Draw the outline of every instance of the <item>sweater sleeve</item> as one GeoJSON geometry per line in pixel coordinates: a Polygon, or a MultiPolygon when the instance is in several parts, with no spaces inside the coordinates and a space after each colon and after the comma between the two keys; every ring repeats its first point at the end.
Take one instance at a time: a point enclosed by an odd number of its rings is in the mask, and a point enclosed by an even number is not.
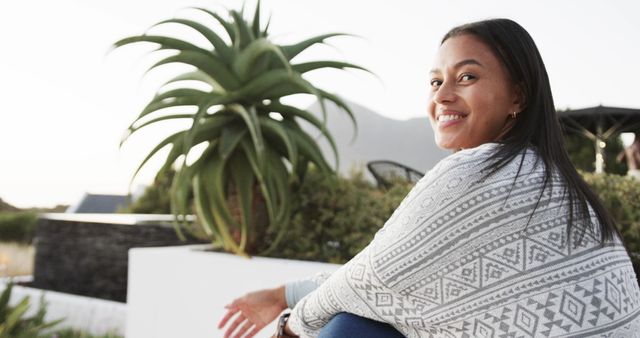
{"type": "Polygon", "coordinates": [[[298,302],[302,298],[316,289],[325,281],[330,277],[331,273],[326,272],[322,272],[317,274],[310,278],[295,281],[291,282],[285,284],[285,293],[286,301],[288,308],[293,309],[298,302]]]}
{"type": "Polygon", "coordinates": [[[367,318],[391,324],[406,335],[412,336],[414,331],[428,329],[428,325],[419,316],[420,309],[408,299],[402,278],[420,278],[425,275],[424,271],[409,271],[413,269],[422,269],[415,264],[417,259],[423,259],[442,245],[441,237],[429,236],[426,231],[433,233],[442,228],[452,230],[455,225],[442,221],[448,218],[435,218],[462,197],[471,197],[470,188],[476,184],[481,176],[480,166],[487,153],[487,147],[479,147],[472,150],[460,151],[444,159],[424,176],[409,193],[365,249],[331,275],[322,285],[299,301],[293,310],[289,322],[290,329],[301,337],[316,337],[323,326],[335,315],[341,312],[348,312],[367,318]],[[400,275],[398,269],[404,269],[400,275]]]}

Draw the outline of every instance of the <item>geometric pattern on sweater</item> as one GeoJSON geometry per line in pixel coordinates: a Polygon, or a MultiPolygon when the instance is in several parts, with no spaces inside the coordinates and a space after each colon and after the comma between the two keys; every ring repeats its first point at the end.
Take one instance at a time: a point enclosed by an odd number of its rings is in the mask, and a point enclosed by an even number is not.
{"type": "Polygon", "coordinates": [[[628,256],[619,240],[600,245],[597,218],[592,209],[590,224],[576,223],[571,233],[567,232],[568,204],[563,191],[563,181],[556,175],[541,196],[544,169],[533,148],[524,152],[520,177],[514,178],[520,163],[520,157],[483,181],[482,163],[496,148],[498,144],[486,144],[476,148],[460,151],[441,161],[416,184],[368,246],[295,306],[289,321],[292,330],[303,337],[313,337],[338,312],[348,312],[390,324],[409,337],[640,337],[640,290],[628,256]],[[583,234],[575,229],[588,229],[583,234]]]}

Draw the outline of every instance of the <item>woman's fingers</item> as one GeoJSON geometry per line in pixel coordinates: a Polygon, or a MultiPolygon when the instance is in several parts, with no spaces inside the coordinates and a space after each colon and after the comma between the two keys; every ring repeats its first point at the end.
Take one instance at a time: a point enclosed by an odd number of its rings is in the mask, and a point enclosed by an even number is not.
{"type": "Polygon", "coordinates": [[[228,310],[226,314],[219,323],[218,326],[219,329],[221,329],[233,315],[239,311],[239,309],[235,308],[233,308],[227,305],[227,306],[224,307],[228,309],[228,310]]]}
{"type": "Polygon", "coordinates": [[[229,338],[233,332],[246,318],[241,313],[228,328],[225,334],[224,338],[229,338]]]}
{"type": "Polygon", "coordinates": [[[246,332],[254,325],[249,321],[247,320],[243,325],[236,333],[234,336],[234,338],[241,338],[244,334],[246,332]]]}
{"type": "MultiPolygon", "coordinates": [[[[262,328],[257,326],[251,330],[245,338],[251,338],[257,334],[262,328]]],[[[275,338],[275,335],[274,336],[275,338]]]]}

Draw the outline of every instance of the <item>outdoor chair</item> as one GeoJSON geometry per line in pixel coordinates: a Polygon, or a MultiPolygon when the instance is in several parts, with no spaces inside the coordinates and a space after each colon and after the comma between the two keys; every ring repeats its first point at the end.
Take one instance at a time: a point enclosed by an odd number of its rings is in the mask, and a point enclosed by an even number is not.
{"type": "Polygon", "coordinates": [[[424,176],[424,173],[401,164],[391,161],[381,160],[379,161],[374,161],[368,162],[367,167],[376,180],[379,187],[390,188],[394,182],[399,180],[408,182],[415,183],[424,176]]]}

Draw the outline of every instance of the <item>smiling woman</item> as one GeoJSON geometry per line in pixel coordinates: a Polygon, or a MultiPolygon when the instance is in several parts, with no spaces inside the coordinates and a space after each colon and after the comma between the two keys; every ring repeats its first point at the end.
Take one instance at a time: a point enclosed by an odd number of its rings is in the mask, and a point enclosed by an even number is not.
{"type": "Polygon", "coordinates": [[[455,152],[440,162],[417,183],[367,247],[333,274],[247,295],[232,302],[222,324],[238,313],[226,334],[239,337],[250,328],[272,319],[273,305],[286,303],[293,311],[281,318],[279,336],[332,337],[640,337],[640,292],[631,263],[610,214],[572,166],[565,150],[544,63],[531,36],[515,21],[494,18],[453,28],[443,39],[431,74],[428,110],[437,145],[455,152]]]}
{"type": "Polygon", "coordinates": [[[513,120],[522,109],[522,95],[504,67],[487,45],[474,35],[463,35],[446,40],[437,53],[435,69],[431,70],[430,91],[428,110],[437,145],[446,149],[461,149],[473,147],[476,145],[498,140],[513,126],[513,120]]]}

